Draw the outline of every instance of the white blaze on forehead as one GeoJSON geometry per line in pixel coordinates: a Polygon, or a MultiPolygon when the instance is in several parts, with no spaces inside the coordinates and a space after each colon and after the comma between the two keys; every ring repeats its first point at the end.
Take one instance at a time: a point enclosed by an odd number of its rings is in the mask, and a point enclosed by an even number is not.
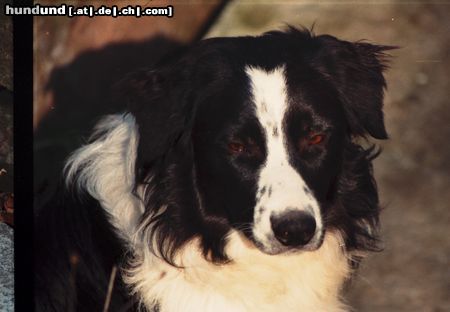
{"type": "Polygon", "coordinates": [[[256,110],[257,117],[265,133],[267,153],[267,158],[259,173],[257,200],[254,213],[254,227],[253,232],[255,239],[269,249],[275,241],[270,222],[270,215],[281,215],[290,210],[300,210],[308,212],[314,216],[317,227],[316,234],[311,242],[318,240],[322,229],[322,222],[318,204],[302,177],[290,164],[287,146],[287,139],[282,126],[285,114],[288,110],[288,99],[286,82],[283,65],[269,72],[259,68],[249,67],[245,70],[251,81],[251,91],[256,110]]]}

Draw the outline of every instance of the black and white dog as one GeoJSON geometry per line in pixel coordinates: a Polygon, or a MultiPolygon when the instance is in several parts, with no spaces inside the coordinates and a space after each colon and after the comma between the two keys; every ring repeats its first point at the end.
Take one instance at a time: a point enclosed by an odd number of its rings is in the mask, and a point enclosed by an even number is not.
{"type": "Polygon", "coordinates": [[[124,311],[131,297],[137,302],[133,307],[163,312],[348,311],[341,295],[342,286],[365,251],[377,249],[378,196],[370,162],[378,154],[374,148],[365,149],[358,144],[358,138],[371,136],[377,139],[386,139],[382,108],[387,46],[342,41],[327,35],[315,36],[305,30],[291,28],[284,32],[270,32],[258,37],[215,38],[201,41],[187,52],[153,70],[145,70],[132,74],[122,84],[130,112],[104,118],[98,125],[89,143],[75,152],[67,162],[64,189],[45,209],[37,224],[36,291],[38,310],[76,311],[100,311],[107,301],[110,311],[124,311]],[[115,283],[109,283],[113,266],[119,271],[115,283]]]}

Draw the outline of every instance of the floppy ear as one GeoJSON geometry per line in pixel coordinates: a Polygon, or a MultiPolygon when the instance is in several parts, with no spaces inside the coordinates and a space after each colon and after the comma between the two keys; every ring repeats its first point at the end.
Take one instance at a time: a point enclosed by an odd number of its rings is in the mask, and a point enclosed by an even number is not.
{"type": "Polygon", "coordinates": [[[191,118],[193,111],[187,100],[187,86],[183,83],[184,79],[182,70],[173,74],[174,68],[164,68],[156,70],[142,70],[131,74],[121,82],[118,87],[126,99],[129,111],[135,118],[139,136],[136,163],[136,175],[142,179],[148,170],[158,165],[178,145],[190,139],[189,131],[191,118]]]}
{"type": "Polygon", "coordinates": [[[382,112],[384,91],[386,83],[382,72],[388,67],[386,66],[388,56],[384,52],[395,48],[395,47],[376,45],[360,42],[353,43],[339,40],[331,36],[324,35],[316,37],[320,43],[320,49],[315,61],[323,75],[327,77],[337,90],[347,116],[351,133],[355,135],[363,136],[367,133],[373,137],[379,139],[387,139],[387,135],[384,124],[383,111],[382,112]]]}

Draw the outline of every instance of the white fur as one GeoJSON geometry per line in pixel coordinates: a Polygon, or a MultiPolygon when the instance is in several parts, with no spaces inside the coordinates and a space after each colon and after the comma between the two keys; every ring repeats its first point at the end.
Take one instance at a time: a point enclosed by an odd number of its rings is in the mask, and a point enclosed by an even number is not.
{"type": "Polygon", "coordinates": [[[178,269],[162,261],[150,253],[148,248],[139,248],[134,269],[128,270],[124,280],[134,286],[134,290],[142,297],[145,306],[151,306],[158,302],[161,312],[259,312],[302,311],[348,311],[339,296],[342,284],[350,272],[347,258],[341,247],[341,239],[337,234],[328,233],[320,249],[310,252],[272,256],[263,253],[237,232],[231,232],[226,250],[233,262],[225,265],[215,265],[202,258],[197,239],[190,242],[178,253],[177,262],[185,268],[178,269]]]}
{"type": "Polygon", "coordinates": [[[240,234],[234,231],[229,234],[226,251],[233,262],[223,265],[215,265],[204,259],[199,249],[197,238],[186,244],[177,254],[175,261],[185,268],[177,268],[169,265],[154,254],[147,244],[145,232],[142,228],[137,228],[137,221],[142,212],[142,203],[132,194],[135,162],[138,136],[133,116],[127,115],[117,115],[105,118],[97,127],[97,131],[103,134],[94,142],[82,148],[72,155],[66,167],[67,181],[85,189],[100,202],[105,209],[112,217],[112,222],[124,238],[128,238],[130,245],[135,255],[131,268],[123,271],[125,281],[149,309],[157,303],[161,312],[250,312],[311,311],[348,311],[339,296],[341,286],[350,273],[347,256],[342,248],[342,238],[334,233],[327,233],[323,244],[317,251],[271,256],[263,253],[240,234]]]}
{"type": "Polygon", "coordinates": [[[143,206],[138,198],[132,192],[134,185],[134,175],[138,138],[134,117],[128,113],[124,115],[110,115],[101,120],[96,127],[93,136],[101,135],[97,140],[77,150],[68,160],[65,168],[66,182],[69,187],[73,184],[77,188],[84,189],[100,203],[111,216],[111,222],[124,238],[129,242],[133,238],[139,218],[143,212],[143,206]]]}
{"type": "Polygon", "coordinates": [[[254,212],[254,222],[253,233],[256,240],[261,243],[264,250],[270,253],[275,253],[284,247],[277,241],[271,227],[270,216],[279,216],[291,210],[305,211],[314,216],[316,224],[316,232],[309,245],[317,245],[320,241],[323,229],[323,224],[318,203],[308,190],[306,183],[301,176],[290,164],[287,149],[287,141],[283,126],[283,120],[289,108],[286,83],[284,73],[284,67],[279,67],[270,72],[254,67],[248,67],[246,72],[251,82],[253,101],[256,107],[256,113],[259,121],[264,130],[266,138],[267,154],[266,162],[260,170],[258,185],[258,194],[265,190],[264,194],[259,196],[254,212]]]}

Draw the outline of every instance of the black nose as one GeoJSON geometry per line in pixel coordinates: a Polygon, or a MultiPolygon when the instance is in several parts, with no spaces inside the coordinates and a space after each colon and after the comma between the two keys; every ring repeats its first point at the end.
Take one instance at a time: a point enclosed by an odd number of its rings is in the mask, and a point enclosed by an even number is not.
{"type": "Polygon", "coordinates": [[[307,244],[311,240],[314,235],[316,227],[316,223],[314,218],[311,214],[301,211],[291,211],[289,212],[277,217],[271,216],[271,226],[277,240],[286,246],[302,246],[307,244]]]}

